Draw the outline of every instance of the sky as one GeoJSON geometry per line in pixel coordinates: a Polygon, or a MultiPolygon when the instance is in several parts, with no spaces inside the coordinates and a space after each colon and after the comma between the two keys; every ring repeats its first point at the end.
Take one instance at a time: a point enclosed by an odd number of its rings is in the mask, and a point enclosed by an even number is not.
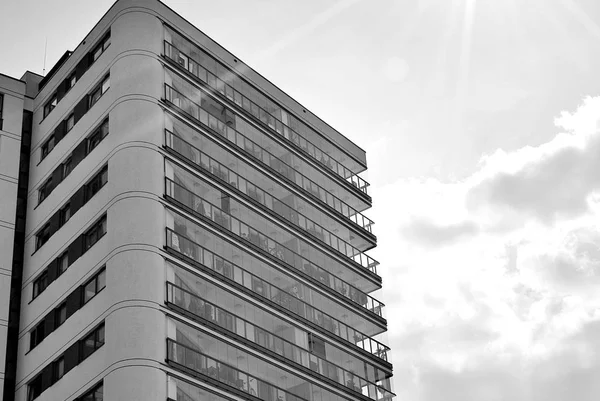
{"type": "MultiPolygon", "coordinates": [[[[367,151],[369,170],[361,175],[369,181],[374,207],[365,213],[374,220],[379,246],[368,253],[379,261],[385,287],[376,296],[385,302],[389,328],[387,340],[393,351],[395,393],[401,401],[570,401],[597,400],[600,389],[600,162],[600,135],[597,129],[600,112],[600,5],[597,0],[275,0],[165,1],[170,7],[367,151]]],[[[0,7],[0,72],[19,78],[26,69],[42,73],[44,46],[47,38],[46,70],[68,49],[73,50],[113,1],[56,0],[51,2],[5,0],[0,7]]]]}

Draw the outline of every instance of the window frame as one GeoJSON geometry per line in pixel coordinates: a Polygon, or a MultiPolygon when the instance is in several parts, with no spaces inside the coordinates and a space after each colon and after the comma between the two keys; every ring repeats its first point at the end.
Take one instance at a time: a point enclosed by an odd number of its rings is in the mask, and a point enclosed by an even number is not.
{"type": "Polygon", "coordinates": [[[88,110],[92,108],[103,96],[110,88],[110,74],[107,74],[97,86],[91,91],[89,95],[88,106],[88,110]],[[105,83],[107,83],[109,87],[103,88],[105,87],[105,83]]]}
{"type": "Polygon", "coordinates": [[[72,172],[74,167],[72,161],[72,155],[69,155],[65,161],[62,164],[63,169],[62,174],[62,178],[64,179],[72,172]]]}
{"type": "Polygon", "coordinates": [[[27,400],[32,401],[41,395],[43,391],[42,388],[42,373],[40,373],[29,382],[27,386],[28,388],[27,400]],[[39,387],[38,392],[34,394],[34,386],[39,387]]]}
{"type": "Polygon", "coordinates": [[[69,266],[68,250],[67,250],[57,257],[57,269],[58,267],[57,273],[57,277],[61,275],[68,270],[69,266]],[[63,270],[63,263],[67,265],[66,266],[63,270]]]}
{"type": "Polygon", "coordinates": [[[109,133],[108,125],[109,123],[109,119],[105,119],[95,131],[87,138],[86,153],[87,154],[91,153],[101,142],[109,133]],[[106,130],[103,130],[104,126],[106,126],[106,130]]]}
{"type": "Polygon", "coordinates": [[[53,134],[42,144],[41,149],[41,156],[40,161],[44,160],[54,148],[56,145],[56,138],[54,134],[53,134]]]}
{"type": "Polygon", "coordinates": [[[103,322],[96,327],[93,331],[87,334],[84,338],[80,340],[80,362],[81,362],[88,358],[93,354],[105,344],[105,323],[103,322]],[[91,341],[91,346],[85,344],[89,341],[91,341]]]}
{"type": "Polygon", "coordinates": [[[58,103],[58,100],[57,93],[54,93],[48,101],[44,104],[43,113],[43,118],[46,118],[56,107],[58,103]]]}
{"type": "Polygon", "coordinates": [[[82,305],[84,305],[91,301],[94,297],[98,295],[106,286],[106,268],[104,267],[90,279],[82,286],[82,305]],[[87,292],[86,288],[92,283],[94,287],[94,293],[87,299],[87,292]],[[100,279],[101,275],[103,278],[104,276],[103,285],[101,284],[100,279]]]}
{"type": "Polygon", "coordinates": [[[75,117],[73,111],[65,120],[65,125],[66,133],[70,132],[73,128],[75,124],[75,117]],[[72,121],[72,123],[70,127],[69,126],[69,122],[72,121]]]}
{"type": "Polygon", "coordinates": [[[68,91],[73,88],[78,81],[77,78],[76,72],[75,71],[67,78],[68,88],[67,86],[67,91],[68,91]]]}
{"type": "Polygon", "coordinates": [[[98,220],[85,232],[84,237],[84,249],[87,251],[97,243],[107,232],[107,216],[105,215],[98,220]],[[90,238],[94,238],[93,242],[90,242],[90,238]]]}
{"type": "Polygon", "coordinates": [[[30,350],[34,349],[38,345],[44,340],[46,336],[45,329],[45,320],[43,320],[35,326],[30,332],[30,350]]]}
{"type": "Polygon", "coordinates": [[[54,317],[55,325],[54,330],[55,330],[59,327],[68,319],[67,312],[67,308],[66,301],[63,301],[60,305],[55,308],[53,312],[54,313],[54,317]],[[64,314],[64,319],[61,319],[63,312],[64,314]]]}
{"type": "Polygon", "coordinates": [[[102,396],[102,398],[96,398],[97,394],[96,394],[102,387],[102,394],[103,394],[103,387],[103,381],[99,381],[101,382],[99,383],[76,399],[75,401],[104,401],[104,399],[103,395],[102,396]]]}
{"type": "Polygon", "coordinates": [[[104,187],[108,182],[108,165],[103,166],[95,176],[86,183],[84,193],[84,198],[86,202],[88,201],[104,187]]]}
{"type": "Polygon", "coordinates": [[[48,272],[46,268],[39,276],[34,279],[33,284],[33,289],[32,293],[33,295],[32,300],[38,297],[48,286],[49,285],[48,280],[48,272]],[[45,285],[40,290],[40,284],[42,281],[45,285]],[[37,287],[37,292],[36,290],[37,287]]]}
{"type": "Polygon", "coordinates": [[[64,354],[58,358],[54,361],[52,363],[52,379],[53,383],[55,383],[62,378],[65,374],[65,361],[64,354]],[[60,372],[60,368],[62,365],[62,372],[60,372]]]}
{"type": "Polygon", "coordinates": [[[52,235],[52,233],[50,233],[50,223],[48,222],[36,233],[35,238],[36,238],[35,249],[36,251],[40,249],[44,244],[48,242],[52,235]]]}
{"type": "Polygon", "coordinates": [[[42,203],[49,195],[52,191],[48,190],[48,186],[52,184],[52,176],[50,176],[40,187],[38,190],[38,205],[42,203]]]}

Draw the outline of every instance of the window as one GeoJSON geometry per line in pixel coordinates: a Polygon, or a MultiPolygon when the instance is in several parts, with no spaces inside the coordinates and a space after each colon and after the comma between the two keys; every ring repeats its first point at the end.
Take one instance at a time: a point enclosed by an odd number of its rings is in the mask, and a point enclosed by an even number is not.
{"type": "Polygon", "coordinates": [[[38,397],[42,392],[42,374],[40,374],[34,378],[28,385],[28,401],[31,401],[38,397]]]}
{"type": "Polygon", "coordinates": [[[51,235],[50,230],[50,225],[48,222],[36,235],[36,250],[37,250],[46,243],[49,239],[51,235]]]}
{"type": "Polygon", "coordinates": [[[99,173],[94,176],[86,186],[85,192],[85,196],[86,200],[90,199],[107,183],[108,179],[108,168],[106,165],[99,173]]]}
{"type": "Polygon", "coordinates": [[[102,124],[89,138],[88,140],[87,153],[89,153],[101,142],[103,138],[107,136],[108,134],[109,123],[107,118],[102,124]]]}
{"type": "Polygon", "coordinates": [[[72,158],[73,157],[69,156],[62,166],[63,168],[62,175],[63,179],[69,175],[73,168],[72,158]]]}
{"type": "Polygon", "coordinates": [[[69,265],[68,255],[68,251],[66,251],[57,258],[58,271],[58,275],[62,274],[68,269],[69,265]]]}
{"type": "Polygon", "coordinates": [[[66,302],[64,302],[54,310],[55,316],[55,329],[57,328],[65,322],[67,317],[67,313],[66,302]]]}
{"type": "Polygon", "coordinates": [[[310,333],[309,333],[309,342],[308,340],[309,348],[310,352],[317,355],[325,358],[326,356],[326,349],[324,340],[318,337],[314,336],[314,334],[310,333]]]}
{"type": "Polygon", "coordinates": [[[38,204],[42,202],[49,195],[52,190],[52,177],[51,177],[40,187],[39,191],[38,204]]]}
{"type": "Polygon", "coordinates": [[[86,250],[92,247],[95,243],[99,241],[106,232],[107,228],[107,220],[105,215],[97,222],[91,227],[85,235],[84,242],[86,250]]]}
{"type": "Polygon", "coordinates": [[[106,50],[110,45],[110,31],[96,47],[92,52],[93,56],[93,61],[96,61],[106,50]]]}
{"type": "Polygon", "coordinates": [[[81,347],[82,347],[81,360],[83,361],[92,354],[103,345],[105,341],[104,332],[104,324],[102,324],[95,329],[95,330],[82,340],[81,347]]]}
{"type": "Polygon", "coordinates": [[[76,400],[77,401],[104,401],[103,394],[103,383],[101,382],[92,389],[76,400]]]}
{"type": "Polygon", "coordinates": [[[48,275],[47,271],[44,271],[38,278],[34,280],[33,285],[33,299],[34,299],[42,292],[46,289],[49,283],[48,280],[48,275]]]}
{"type": "Polygon", "coordinates": [[[85,304],[91,300],[95,295],[105,288],[106,284],[106,270],[102,269],[99,273],[84,285],[84,293],[83,304],[85,304]]]}
{"type": "Polygon", "coordinates": [[[41,160],[42,160],[52,151],[55,146],[56,141],[55,140],[55,136],[51,135],[49,139],[42,145],[41,150],[41,160]]]}
{"type": "Polygon", "coordinates": [[[72,129],[75,124],[74,113],[71,113],[67,119],[66,122],[66,132],[68,132],[72,129]]]}
{"type": "Polygon", "coordinates": [[[90,94],[89,103],[89,108],[91,108],[101,97],[110,87],[110,77],[106,76],[100,85],[90,94]]]}
{"type": "Polygon", "coordinates": [[[65,368],[64,357],[62,356],[57,359],[57,360],[53,362],[53,382],[57,381],[63,377],[65,372],[65,368]]]}
{"type": "Polygon", "coordinates": [[[45,321],[43,321],[37,325],[30,333],[30,350],[36,347],[45,337],[45,321]]]}
{"type": "Polygon", "coordinates": [[[71,76],[67,78],[67,91],[74,87],[77,81],[76,73],[74,72],[71,76]]]}
{"type": "Polygon", "coordinates": [[[44,119],[56,106],[58,102],[57,96],[55,93],[48,102],[44,105],[43,115],[44,119]]]}

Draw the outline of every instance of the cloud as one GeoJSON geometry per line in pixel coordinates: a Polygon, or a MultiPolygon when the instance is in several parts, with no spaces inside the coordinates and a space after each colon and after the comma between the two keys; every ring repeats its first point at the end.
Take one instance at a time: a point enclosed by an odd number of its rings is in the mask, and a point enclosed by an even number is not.
{"type": "Polygon", "coordinates": [[[587,98],[575,112],[561,114],[555,123],[562,132],[546,143],[509,152],[499,150],[483,156],[477,170],[464,179],[448,182],[431,179],[406,179],[373,188],[374,208],[369,212],[376,224],[379,246],[371,253],[381,262],[392,356],[395,367],[396,392],[400,398],[411,401],[448,400],[574,401],[594,399],[600,389],[594,377],[600,374],[600,279],[600,167],[600,133],[596,130],[600,116],[600,98],[587,98]]]}
{"type": "Polygon", "coordinates": [[[473,222],[467,221],[453,224],[443,225],[438,225],[425,218],[414,218],[410,223],[402,228],[402,234],[408,239],[423,245],[433,247],[447,245],[466,237],[472,236],[478,232],[478,228],[473,222]]]}

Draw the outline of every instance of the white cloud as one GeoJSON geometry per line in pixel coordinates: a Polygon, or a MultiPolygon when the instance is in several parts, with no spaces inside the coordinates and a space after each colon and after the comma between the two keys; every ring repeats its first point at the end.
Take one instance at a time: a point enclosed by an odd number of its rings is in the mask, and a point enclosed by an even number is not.
{"type": "Polygon", "coordinates": [[[376,223],[379,246],[373,253],[382,264],[389,322],[389,335],[396,372],[396,391],[408,400],[588,400],[587,392],[597,388],[593,381],[579,383],[581,377],[600,373],[598,352],[600,328],[600,215],[598,211],[600,182],[600,136],[596,128],[600,117],[600,98],[588,98],[575,112],[562,114],[555,122],[563,132],[547,143],[510,152],[499,150],[483,157],[477,171],[462,181],[443,183],[436,180],[400,180],[388,185],[372,188],[375,206],[370,214],[376,223]]]}

